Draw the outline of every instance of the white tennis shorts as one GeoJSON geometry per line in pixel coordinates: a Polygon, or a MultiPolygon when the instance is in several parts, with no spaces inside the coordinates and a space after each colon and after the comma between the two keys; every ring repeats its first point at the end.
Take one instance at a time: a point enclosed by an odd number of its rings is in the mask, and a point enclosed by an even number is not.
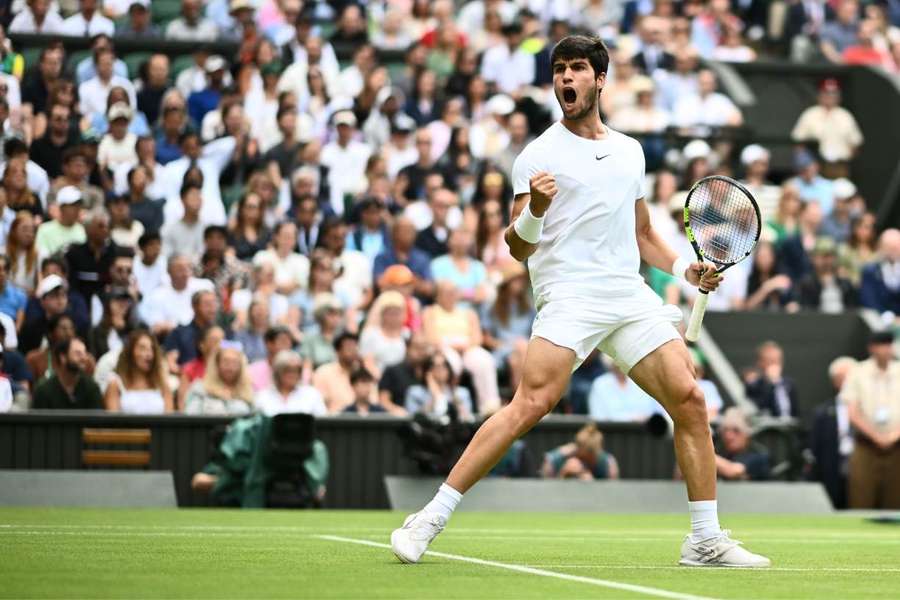
{"type": "Polygon", "coordinates": [[[552,293],[546,294],[539,304],[532,331],[532,337],[541,337],[559,346],[571,349],[576,353],[574,372],[596,347],[610,357],[626,375],[640,360],[670,340],[682,338],[675,326],[683,320],[681,310],[675,306],[666,304],[645,284],[631,296],[615,298],[586,298],[552,293]]]}

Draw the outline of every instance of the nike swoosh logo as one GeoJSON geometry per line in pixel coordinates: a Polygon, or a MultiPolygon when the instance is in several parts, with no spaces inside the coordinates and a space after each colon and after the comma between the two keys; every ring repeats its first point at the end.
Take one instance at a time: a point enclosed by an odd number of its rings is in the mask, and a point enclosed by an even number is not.
{"type": "Polygon", "coordinates": [[[595,159],[599,161],[611,155],[608,154],[606,155],[600,156],[596,156],[595,154],[595,159]]]}

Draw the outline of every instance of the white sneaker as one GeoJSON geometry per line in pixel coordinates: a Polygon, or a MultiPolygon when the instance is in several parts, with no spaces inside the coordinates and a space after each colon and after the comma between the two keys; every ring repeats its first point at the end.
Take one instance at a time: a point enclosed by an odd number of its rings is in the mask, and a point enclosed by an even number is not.
{"type": "Polygon", "coordinates": [[[432,541],[443,529],[447,521],[441,515],[426,513],[422,511],[408,515],[402,527],[393,531],[391,535],[391,544],[394,555],[403,563],[417,563],[425,552],[432,541]]]}
{"type": "Polygon", "coordinates": [[[771,566],[770,559],[753,553],[741,547],[741,542],[733,540],[729,537],[730,531],[724,530],[718,536],[697,542],[692,541],[691,536],[687,535],[681,549],[681,558],[678,564],[688,566],[762,568],[771,566]]]}

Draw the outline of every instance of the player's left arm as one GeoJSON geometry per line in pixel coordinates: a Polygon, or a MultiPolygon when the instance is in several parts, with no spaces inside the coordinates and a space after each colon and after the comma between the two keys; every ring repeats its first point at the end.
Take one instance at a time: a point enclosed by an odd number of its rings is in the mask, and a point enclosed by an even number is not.
{"type": "MultiPolygon", "coordinates": [[[[665,272],[671,273],[678,255],[665,241],[652,226],[649,212],[645,199],[641,198],[635,202],[635,210],[636,236],[641,258],[644,262],[665,272]]],[[[711,291],[717,288],[722,279],[721,275],[717,273],[713,265],[707,263],[691,262],[684,274],[689,283],[695,286],[700,286],[702,277],[702,288],[711,291]]],[[[680,273],[675,276],[680,277],[680,273]]]]}

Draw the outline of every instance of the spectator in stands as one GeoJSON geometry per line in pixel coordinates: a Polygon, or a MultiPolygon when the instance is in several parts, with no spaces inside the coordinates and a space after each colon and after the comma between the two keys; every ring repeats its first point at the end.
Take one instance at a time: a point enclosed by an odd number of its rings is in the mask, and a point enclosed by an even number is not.
{"type": "Polygon", "coordinates": [[[808,202],[803,206],[799,219],[799,226],[797,234],[784,240],[779,247],[779,267],[790,277],[793,282],[799,282],[808,274],[812,272],[811,254],[814,249],[823,217],[823,211],[817,202],[808,202]]]}
{"type": "Polygon", "coordinates": [[[515,262],[509,251],[509,247],[505,240],[505,228],[503,209],[501,202],[494,200],[487,200],[482,205],[479,212],[476,234],[476,250],[475,255],[485,266],[492,278],[502,274],[506,266],[515,262]]]}
{"type": "Polygon", "coordinates": [[[9,324],[5,319],[0,318],[0,375],[10,382],[13,393],[26,393],[33,388],[34,379],[22,354],[14,347],[8,345],[9,333],[15,333],[13,325],[8,328],[4,323],[9,324]]]}
{"type": "Polygon", "coordinates": [[[21,352],[27,353],[41,345],[44,336],[50,329],[50,324],[54,318],[65,313],[69,312],[66,281],[58,275],[53,274],[46,277],[42,280],[36,291],[35,295],[39,302],[42,314],[38,317],[28,318],[19,332],[19,348],[21,352]]]}
{"type": "Polygon", "coordinates": [[[371,262],[390,244],[387,225],[385,220],[386,208],[381,201],[373,197],[368,197],[356,204],[355,211],[359,218],[359,222],[354,229],[348,235],[347,245],[348,249],[362,252],[367,258],[371,262]]]}
{"type": "Polygon", "coordinates": [[[405,414],[404,405],[407,391],[412,385],[424,383],[422,370],[425,362],[432,352],[423,335],[419,334],[413,334],[408,341],[404,361],[386,368],[382,374],[378,384],[378,393],[381,406],[385,407],[390,413],[401,416],[405,414]]]}
{"type": "Polygon", "coordinates": [[[509,369],[509,387],[514,390],[518,387],[524,365],[525,353],[535,315],[535,311],[531,297],[527,273],[523,265],[517,262],[511,262],[504,266],[498,286],[496,298],[492,306],[485,304],[481,310],[481,321],[484,338],[484,346],[491,350],[496,364],[509,369]]]}
{"type": "Polygon", "coordinates": [[[272,235],[270,248],[259,252],[253,257],[253,263],[257,265],[265,262],[271,264],[275,273],[275,282],[279,293],[290,295],[307,287],[310,276],[310,263],[308,258],[296,252],[297,229],[295,224],[290,221],[281,221],[275,226],[272,235]]]}
{"type": "Polygon", "coordinates": [[[770,470],[770,460],[765,448],[753,443],[751,437],[752,431],[744,413],[738,407],[731,407],[725,411],[718,428],[721,439],[721,449],[716,455],[716,469],[719,477],[728,480],[749,480],[756,481],[768,479],[770,470]]]}
{"type": "MultiPolygon", "coordinates": [[[[420,301],[413,295],[416,282],[415,277],[411,271],[403,265],[395,265],[385,270],[384,274],[378,279],[379,286],[382,291],[398,291],[403,295],[406,305],[404,323],[405,330],[411,333],[418,333],[422,327],[422,306],[420,301]]],[[[369,319],[374,318],[370,314],[369,319]]]]}
{"type": "Polygon", "coordinates": [[[79,11],[65,20],[59,33],[66,36],[89,38],[99,34],[111,36],[115,35],[115,27],[114,22],[100,14],[100,2],[96,0],[78,0],[79,11]]]}
{"type": "Polygon", "coordinates": [[[775,216],[782,190],[771,182],[769,176],[770,154],[769,150],[757,144],[750,144],[741,151],[740,158],[741,163],[745,170],[745,175],[742,182],[751,192],[759,204],[764,223],[775,216]]]}
{"type": "MultiPolygon", "coordinates": [[[[53,350],[58,344],[76,337],[76,330],[74,321],[69,315],[62,313],[51,317],[47,320],[46,335],[41,341],[41,346],[26,352],[25,362],[35,382],[39,382],[42,378],[50,376],[58,369],[54,362],[55,358],[53,350]]],[[[93,372],[94,360],[92,356],[88,354],[85,365],[85,369],[89,375],[93,372]]]]}
{"type": "Polygon", "coordinates": [[[258,393],[255,397],[256,408],[265,415],[270,416],[285,413],[306,413],[315,416],[323,416],[328,412],[323,397],[316,388],[302,383],[301,378],[303,365],[301,357],[295,352],[288,350],[279,352],[274,358],[272,366],[272,385],[258,393]]]}
{"type": "Polygon", "coordinates": [[[754,402],[759,410],[774,417],[797,417],[797,396],[796,387],[792,379],[783,375],[784,363],[783,351],[779,344],[773,341],[766,341],[757,348],[757,359],[755,368],[749,370],[744,374],[745,392],[748,398],[754,402]]]}
{"type": "Polygon", "coordinates": [[[361,416],[367,416],[372,413],[379,414],[386,414],[385,408],[380,404],[372,402],[375,379],[371,373],[364,368],[360,368],[353,372],[350,377],[350,381],[354,391],[354,402],[343,410],[343,414],[357,414],[361,416]]]}
{"type": "Polygon", "coordinates": [[[167,262],[162,253],[162,242],[159,233],[151,231],[143,234],[138,241],[138,246],[141,258],[133,263],[133,275],[139,292],[143,295],[148,295],[154,290],[169,283],[169,277],[167,271],[167,262]]]}
{"type": "Polygon", "coordinates": [[[142,224],[131,217],[129,201],[126,196],[112,196],[107,200],[106,207],[109,216],[110,238],[114,244],[122,248],[126,248],[133,251],[140,237],[145,232],[142,224]]]}
{"type": "Polygon", "coordinates": [[[37,218],[42,218],[43,208],[39,197],[28,187],[27,174],[27,157],[17,157],[7,161],[0,182],[1,193],[5,194],[7,207],[14,212],[25,210],[32,213],[37,218]]]}
{"type": "Polygon", "coordinates": [[[191,313],[192,317],[188,323],[177,325],[165,339],[164,349],[169,371],[173,373],[180,373],[186,364],[198,357],[198,347],[201,340],[207,330],[215,326],[219,306],[215,291],[211,289],[200,289],[191,296],[191,313]]]}
{"type": "Polygon", "coordinates": [[[900,479],[896,475],[900,469],[900,362],[894,358],[893,347],[894,336],[889,330],[872,334],[868,347],[870,357],[856,366],[850,373],[841,393],[848,407],[849,420],[856,432],[856,442],[849,460],[848,490],[849,507],[855,509],[900,509],[900,479]]]}
{"type": "Polygon", "coordinates": [[[324,146],[321,153],[321,164],[329,169],[329,186],[331,190],[331,206],[336,215],[342,215],[350,208],[353,196],[365,189],[365,171],[367,162],[373,151],[367,144],[354,139],[358,120],[350,109],[334,113],[333,122],[337,135],[334,141],[324,146]]]}
{"type": "Polygon", "coordinates": [[[455,287],[464,306],[477,308],[488,299],[489,295],[492,291],[487,278],[487,271],[482,262],[471,257],[473,241],[472,234],[466,229],[461,227],[450,232],[448,240],[448,254],[434,259],[431,263],[431,272],[436,281],[450,281],[455,287]]]}
{"type": "Polygon", "coordinates": [[[191,259],[186,256],[174,253],[168,260],[168,268],[169,282],[146,294],[139,307],[140,318],[151,328],[155,335],[164,336],[178,326],[189,324],[194,317],[192,298],[199,290],[213,290],[213,284],[207,280],[192,277],[191,259]]]}
{"type": "Polygon", "coordinates": [[[857,33],[859,20],[859,3],[855,0],[841,0],[836,7],[836,19],[824,25],[822,29],[820,44],[820,49],[822,53],[830,62],[839,64],[843,62],[844,51],[858,43],[857,33]]]}
{"type": "Polygon", "coordinates": [[[182,205],[178,201],[178,195],[191,174],[194,178],[193,182],[202,186],[202,201],[199,219],[205,224],[225,225],[227,221],[219,181],[223,171],[227,165],[236,147],[236,139],[231,136],[222,137],[202,146],[198,135],[192,131],[187,131],[179,137],[182,156],[167,163],[158,176],[168,183],[167,202],[165,209],[167,224],[182,217],[182,205]]]}
{"type": "Polygon", "coordinates": [[[124,37],[143,38],[152,40],[161,37],[162,33],[158,26],[151,21],[150,3],[149,0],[142,1],[141,0],[131,1],[128,7],[126,18],[127,19],[118,29],[117,34],[124,37]]]}
{"type": "Polygon", "coordinates": [[[378,318],[370,320],[363,329],[360,338],[360,355],[371,372],[380,375],[387,368],[403,361],[406,353],[405,329],[404,324],[406,313],[406,303],[402,294],[398,291],[384,291],[374,302],[369,312],[378,318]]]}
{"type": "MultiPolygon", "coordinates": [[[[129,216],[142,226],[143,231],[158,235],[164,223],[164,200],[157,198],[152,198],[148,195],[153,191],[147,184],[153,185],[150,179],[150,169],[142,164],[137,164],[128,168],[127,181],[127,192],[120,196],[127,204],[129,216]]],[[[141,140],[137,141],[138,148],[141,144],[141,140]]],[[[152,139],[143,138],[149,141],[152,145],[152,139]]]]}
{"type": "MultiPolygon", "coordinates": [[[[800,116],[790,136],[796,141],[815,144],[819,154],[825,162],[825,172],[830,176],[835,177],[848,176],[848,162],[853,158],[864,139],[856,121],[852,114],[840,105],[841,95],[840,85],[836,79],[827,78],[820,85],[817,105],[807,108],[800,116]]],[[[856,4],[856,0],[844,0],[845,4],[856,4]]],[[[831,205],[823,206],[827,213],[831,205]]]]}
{"type": "Polygon", "coordinates": [[[436,419],[448,416],[460,421],[469,421],[473,419],[474,412],[472,398],[467,388],[457,385],[457,378],[448,360],[442,353],[438,352],[430,356],[425,362],[423,369],[424,385],[416,384],[407,389],[405,398],[405,408],[411,414],[423,414],[436,419]]]}
{"type": "Polygon", "coordinates": [[[250,362],[265,359],[266,353],[264,339],[265,332],[271,324],[269,304],[263,297],[251,301],[245,312],[247,316],[243,327],[239,328],[236,318],[232,325],[235,329],[234,339],[241,344],[246,359],[250,362]]]}
{"type": "Polygon", "coordinates": [[[884,231],[879,238],[879,260],[864,267],[862,271],[860,294],[860,304],[866,308],[870,308],[889,318],[897,318],[900,314],[900,230],[892,228],[884,231]]]}
{"type": "Polygon", "coordinates": [[[670,113],[675,109],[675,105],[682,97],[699,93],[699,89],[696,69],[699,61],[699,57],[695,49],[689,47],[685,47],[675,51],[675,61],[674,70],[664,70],[658,69],[654,72],[648,74],[656,81],[658,88],[658,101],[663,108],[670,113]]]}
{"type": "Polygon", "coordinates": [[[653,414],[661,412],[659,405],[645,392],[640,388],[616,365],[610,361],[608,365],[609,371],[597,378],[592,385],[588,398],[588,411],[591,418],[597,421],[635,422],[643,422],[653,414]]]}
{"type": "Polygon", "coordinates": [[[321,393],[328,408],[328,412],[332,414],[341,412],[347,406],[353,402],[354,395],[349,375],[363,364],[359,354],[358,339],[356,335],[344,332],[337,336],[334,341],[335,360],[320,366],[315,371],[313,377],[313,385],[321,393]]]}
{"type": "Polygon", "coordinates": [[[62,33],[64,21],[60,16],[56,9],[52,8],[50,0],[27,0],[27,6],[16,15],[9,26],[9,34],[23,33],[28,34],[41,34],[50,35],[62,33]]]}
{"type": "Polygon", "coordinates": [[[800,306],[826,313],[839,314],[851,309],[857,305],[857,294],[850,281],[837,274],[837,245],[831,238],[822,237],[817,240],[813,250],[812,257],[813,271],[800,280],[797,285],[797,298],[800,306]]]}
{"type": "Polygon", "coordinates": [[[176,407],[183,407],[186,394],[193,383],[203,378],[206,372],[208,361],[220,348],[225,338],[225,332],[220,326],[212,325],[202,330],[196,339],[195,352],[195,357],[180,367],[180,381],[175,400],[176,407]]]}
{"type": "Polygon", "coordinates": [[[702,127],[738,127],[744,122],[741,112],[728,97],[717,91],[717,79],[712,70],[704,69],[697,74],[697,81],[698,87],[696,95],[681,95],[674,107],[672,118],[673,125],[689,131],[703,131],[702,127]]]}
{"type": "Polygon", "coordinates": [[[316,330],[304,335],[299,351],[304,361],[304,370],[305,380],[309,380],[313,371],[323,365],[335,361],[336,357],[334,342],[344,326],[344,311],[343,306],[336,296],[327,291],[316,296],[308,311],[313,317],[316,330]]]}
{"type": "Polygon", "coordinates": [[[213,282],[221,298],[225,299],[229,297],[233,290],[246,288],[249,279],[247,265],[227,252],[227,229],[220,225],[209,225],[204,228],[203,237],[203,251],[200,257],[200,263],[195,270],[196,276],[208,279],[213,282]]]}
{"type": "Polygon", "coordinates": [[[792,285],[791,278],[778,267],[775,246],[770,242],[761,240],[756,247],[747,286],[747,297],[743,308],[747,310],[772,309],[784,309],[792,312],[798,308],[792,291],[792,285]]]}
{"type": "Polygon", "coordinates": [[[203,234],[206,224],[201,217],[201,213],[204,202],[201,185],[193,181],[187,181],[182,187],[180,193],[180,200],[182,207],[182,214],[176,219],[164,216],[164,224],[160,231],[165,255],[170,255],[177,250],[195,259],[199,258],[203,247],[203,234]]]}
{"type": "Polygon", "coordinates": [[[254,391],[258,392],[270,386],[272,378],[272,364],[276,355],[283,350],[290,350],[294,344],[294,339],[289,329],[283,326],[277,326],[268,328],[264,336],[264,341],[266,352],[266,357],[251,363],[248,367],[248,371],[254,391]]]}
{"type": "Polygon", "coordinates": [[[173,20],[166,26],[165,35],[166,39],[197,42],[208,42],[215,41],[218,35],[218,29],[213,21],[206,18],[202,15],[202,0],[183,0],[181,16],[173,20]]]}
{"type": "Polygon", "coordinates": [[[63,156],[63,151],[77,144],[77,135],[70,127],[70,108],[62,104],[49,105],[49,123],[43,136],[33,141],[30,151],[31,159],[45,170],[49,178],[54,179],[62,174],[63,156]]]}
{"type": "Polygon", "coordinates": [[[184,411],[187,414],[225,415],[243,415],[252,411],[254,406],[254,396],[247,368],[247,361],[239,345],[234,343],[224,342],[220,348],[210,355],[204,376],[192,384],[185,398],[184,411]]]}
{"type": "Polygon", "coordinates": [[[103,170],[115,171],[121,164],[132,164],[137,162],[136,144],[138,137],[135,133],[129,131],[129,126],[134,115],[130,106],[123,102],[119,102],[112,105],[107,112],[107,118],[110,130],[102,137],[98,150],[98,163],[103,170]]]}
{"type": "Polygon", "coordinates": [[[93,356],[101,357],[110,351],[119,351],[124,345],[125,340],[132,330],[137,329],[139,325],[137,316],[136,301],[128,287],[113,286],[103,293],[103,315],[98,325],[92,328],[88,337],[88,347],[93,356]]]}
{"type": "Polygon", "coordinates": [[[839,261],[841,274],[849,279],[857,289],[861,281],[863,267],[877,259],[877,241],[875,233],[875,216],[871,213],[866,212],[855,217],[851,220],[849,240],[839,247],[839,261]]]}
{"type": "Polygon", "coordinates": [[[841,55],[843,64],[852,65],[863,65],[882,68],[889,71],[893,66],[893,62],[889,53],[885,47],[878,45],[878,23],[871,19],[864,19],[858,22],[856,43],[845,48],[841,55]]]}
{"type": "Polygon", "coordinates": [[[90,304],[95,296],[101,292],[109,277],[109,271],[115,256],[121,249],[110,240],[109,214],[103,209],[99,208],[91,211],[84,220],[86,238],[84,242],[70,244],[65,255],[70,271],[69,285],[71,289],[81,294],[85,301],[90,304]]]}
{"type": "Polygon", "coordinates": [[[453,192],[445,188],[439,188],[432,196],[429,202],[432,217],[431,224],[416,235],[415,247],[425,252],[431,260],[448,253],[448,242],[451,232],[447,223],[447,219],[450,209],[458,205],[458,199],[453,192]]]}
{"type": "Polygon", "coordinates": [[[91,162],[89,155],[90,144],[79,144],[62,151],[62,174],[52,182],[50,193],[48,197],[49,213],[54,217],[57,210],[57,196],[64,187],[73,187],[80,192],[84,208],[89,209],[104,206],[104,193],[99,185],[103,182],[98,178],[96,184],[92,181],[91,162]]]}
{"type": "Polygon", "coordinates": [[[9,281],[10,269],[10,258],[5,255],[0,255],[0,312],[8,316],[15,324],[17,329],[23,325],[25,317],[25,308],[27,299],[26,292],[9,281]]]}
{"type": "MultiPolygon", "coordinates": [[[[97,75],[96,65],[94,57],[99,50],[109,50],[114,51],[114,47],[111,36],[102,33],[90,37],[90,56],[84,58],[77,63],[75,70],[76,83],[81,84],[97,75]]],[[[129,78],[129,73],[128,68],[124,61],[116,57],[113,64],[113,73],[117,76],[124,78],[129,78]]]]}
{"type": "Polygon", "coordinates": [[[483,339],[480,322],[477,313],[460,302],[456,286],[451,281],[440,281],[437,285],[436,303],[423,310],[423,332],[430,344],[439,349],[453,362],[462,366],[472,377],[477,398],[479,413],[486,414],[499,408],[500,402],[497,380],[496,366],[492,355],[482,347],[483,339]]]}
{"type": "Polygon", "coordinates": [[[856,186],[844,177],[833,181],[834,205],[830,214],[826,216],[820,228],[820,235],[828,237],[839,243],[846,242],[850,234],[850,225],[853,208],[851,204],[857,195],[856,186]]]}
{"type": "Polygon", "coordinates": [[[842,390],[851,371],[857,367],[857,361],[851,357],[843,356],[835,359],[830,363],[828,371],[835,394],[833,398],[817,407],[813,417],[810,433],[809,448],[814,458],[810,475],[811,479],[821,482],[825,487],[835,509],[847,508],[847,464],[854,445],[847,405],[842,390]]]}
{"type": "Polygon", "coordinates": [[[603,435],[595,423],[589,423],[580,429],[577,433],[574,441],[554,449],[545,454],[541,474],[543,478],[575,479],[586,481],[609,479],[618,479],[620,474],[618,464],[614,456],[604,450],[603,435]]]}
{"type": "Polygon", "coordinates": [[[99,47],[94,52],[94,63],[96,70],[96,75],[80,84],[78,88],[78,96],[80,100],[80,113],[92,120],[98,115],[105,115],[107,108],[107,97],[113,87],[123,87],[127,93],[130,106],[136,106],[136,95],[134,87],[130,80],[114,72],[115,55],[111,47],[99,47]]]}
{"type": "Polygon", "coordinates": [[[493,89],[506,94],[515,95],[519,94],[524,86],[530,85],[535,77],[535,57],[520,47],[523,40],[523,30],[520,22],[514,21],[503,26],[502,33],[505,39],[505,44],[495,46],[487,50],[482,59],[481,73],[484,78],[493,89]]]}
{"type": "Polygon", "coordinates": [[[88,365],[88,355],[84,342],[74,337],[68,339],[64,339],[53,346],[55,368],[51,375],[39,382],[34,391],[31,409],[61,409],[74,410],[97,409],[102,410],[104,407],[102,395],[98,386],[86,372],[88,365]]]}
{"type": "Polygon", "coordinates": [[[229,246],[234,248],[236,258],[245,261],[252,259],[255,254],[265,249],[269,242],[271,233],[266,226],[263,218],[264,214],[261,197],[256,194],[248,193],[243,196],[238,203],[235,216],[229,228],[229,246]]]}
{"type": "Polygon", "coordinates": [[[146,330],[137,330],[131,333],[120,355],[114,372],[111,374],[104,398],[104,403],[108,411],[138,414],[159,414],[173,411],[173,397],[167,381],[165,359],[154,337],[146,330]]]}

